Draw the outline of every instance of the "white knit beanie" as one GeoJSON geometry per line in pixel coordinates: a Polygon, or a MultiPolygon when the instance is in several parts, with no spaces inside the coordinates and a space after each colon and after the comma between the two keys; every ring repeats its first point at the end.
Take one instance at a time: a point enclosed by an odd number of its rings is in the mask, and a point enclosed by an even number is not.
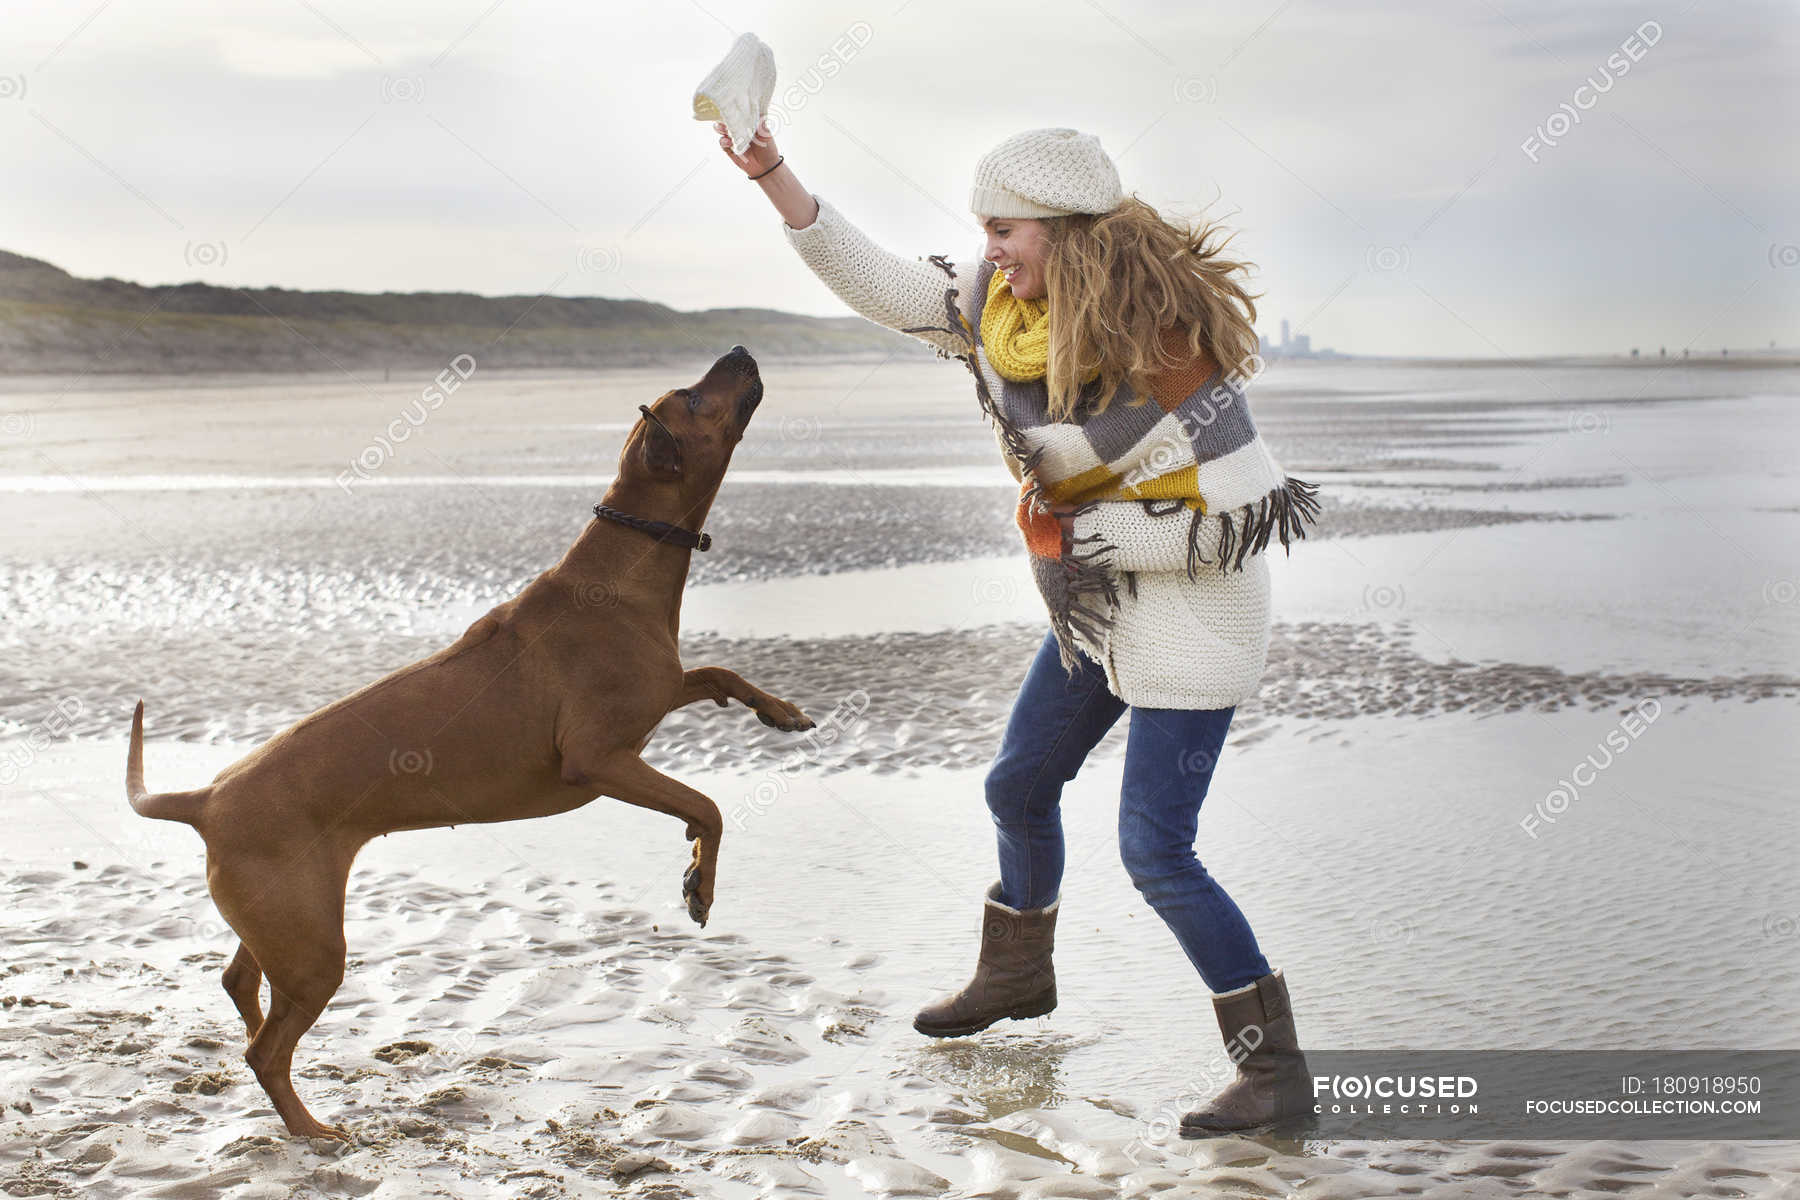
{"type": "Polygon", "coordinates": [[[1069,128],[1053,127],[1025,131],[1010,137],[986,153],[976,166],[970,204],[971,211],[982,220],[992,217],[1037,218],[1112,211],[1124,198],[1116,167],[1095,136],[1069,128]]]}

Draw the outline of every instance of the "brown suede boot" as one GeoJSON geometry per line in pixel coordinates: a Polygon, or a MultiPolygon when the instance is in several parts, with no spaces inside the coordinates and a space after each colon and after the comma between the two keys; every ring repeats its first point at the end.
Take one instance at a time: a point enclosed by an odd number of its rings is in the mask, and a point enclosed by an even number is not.
{"type": "Polygon", "coordinates": [[[1183,1137],[1193,1138],[1276,1125],[1305,1125],[1312,1116],[1312,1100],[1306,1060],[1299,1046],[1283,973],[1278,968],[1247,986],[1212,997],[1215,1011],[1228,1053],[1237,1063],[1237,1075],[1203,1108],[1183,1115],[1180,1132],[1183,1137]]]}
{"type": "Polygon", "coordinates": [[[1016,910],[996,900],[1000,885],[996,882],[987,891],[980,955],[973,979],[959,991],[921,1008],[914,1021],[915,1030],[932,1037],[958,1037],[973,1034],[1004,1018],[1020,1019],[1044,1015],[1056,1007],[1057,1000],[1052,960],[1056,914],[1061,898],[1042,909],[1016,910]]]}

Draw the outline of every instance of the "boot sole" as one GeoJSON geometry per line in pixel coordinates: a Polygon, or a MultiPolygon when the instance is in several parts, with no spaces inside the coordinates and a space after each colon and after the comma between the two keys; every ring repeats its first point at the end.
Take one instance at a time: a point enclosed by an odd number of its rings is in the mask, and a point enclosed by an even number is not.
{"type": "Polygon", "coordinates": [[[1056,1009],[1055,997],[1048,997],[1019,1006],[981,1022],[955,1026],[932,1026],[915,1019],[913,1024],[916,1031],[927,1036],[943,1038],[968,1036],[986,1029],[998,1021],[1008,1019],[1027,1019],[1045,1015],[1056,1009]]]}
{"type": "Polygon", "coordinates": [[[1310,1113],[1299,1113],[1248,1126],[1216,1127],[1182,1124],[1177,1131],[1181,1139],[1196,1140],[1238,1134],[1280,1134],[1295,1133],[1317,1127],[1317,1115],[1310,1113]]]}

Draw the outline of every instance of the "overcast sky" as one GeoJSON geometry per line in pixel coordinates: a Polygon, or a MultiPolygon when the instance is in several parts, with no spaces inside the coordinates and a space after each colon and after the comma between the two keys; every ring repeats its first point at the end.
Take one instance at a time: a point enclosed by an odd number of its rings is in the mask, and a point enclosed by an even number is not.
{"type": "Polygon", "coordinates": [[[0,64],[0,138],[7,166],[0,248],[47,259],[79,275],[256,286],[639,297],[685,309],[749,305],[831,316],[847,313],[784,242],[779,217],[691,115],[692,89],[744,30],[768,41],[796,101],[779,114],[779,145],[803,182],[896,253],[975,255],[981,238],[966,205],[973,165],[986,149],[1020,129],[1066,124],[1098,135],[1130,190],[1173,215],[1211,214],[1239,233],[1232,247],[1258,265],[1259,329],[1273,337],[1283,317],[1320,346],[1360,353],[1508,355],[1800,344],[1799,9],[1793,3],[1305,2],[1210,5],[1123,0],[1042,0],[1033,4],[884,0],[872,6],[672,0],[660,5],[493,0],[38,0],[8,8],[0,64]]]}

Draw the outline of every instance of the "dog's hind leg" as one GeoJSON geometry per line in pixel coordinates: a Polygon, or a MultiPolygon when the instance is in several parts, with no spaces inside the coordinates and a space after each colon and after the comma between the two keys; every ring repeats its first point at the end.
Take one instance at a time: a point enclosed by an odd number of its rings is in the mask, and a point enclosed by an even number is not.
{"type": "Polygon", "coordinates": [[[293,1052],[299,1039],[316,1021],[335,988],[335,983],[327,992],[322,985],[307,988],[303,998],[289,995],[271,980],[271,1003],[268,1016],[249,1048],[246,1058],[290,1133],[296,1136],[350,1140],[347,1132],[340,1127],[323,1124],[310,1114],[293,1088],[290,1075],[293,1052]]]}
{"type": "Polygon", "coordinates": [[[348,1139],[347,1132],[314,1119],[296,1094],[291,1081],[292,1056],[299,1039],[314,1024],[343,980],[346,949],[343,928],[344,896],[349,863],[326,843],[309,849],[293,862],[267,862],[246,870],[214,866],[208,877],[215,901],[242,939],[246,953],[269,979],[271,994],[270,1010],[253,1034],[245,1057],[289,1132],[297,1136],[348,1139]]]}
{"type": "Polygon", "coordinates": [[[246,1024],[247,1036],[254,1039],[264,1021],[259,996],[263,972],[246,946],[241,941],[234,957],[223,973],[222,984],[246,1024]]]}

